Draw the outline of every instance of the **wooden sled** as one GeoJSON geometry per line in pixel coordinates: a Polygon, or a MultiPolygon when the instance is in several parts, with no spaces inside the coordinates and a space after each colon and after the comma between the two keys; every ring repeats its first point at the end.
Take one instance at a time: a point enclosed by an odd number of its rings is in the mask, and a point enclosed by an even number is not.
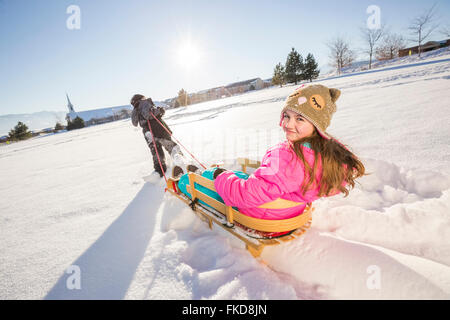
{"type": "MultiPolygon", "coordinates": [[[[195,183],[216,192],[214,182],[195,173],[188,173],[189,183],[187,190],[192,197],[191,199],[181,192],[178,188],[178,180],[173,178],[168,178],[166,190],[183,201],[190,206],[195,213],[212,228],[213,224],[216,224],[236,237],[241,240],[246,244],[246,248],[256,259],[260,256],[265,246],[277,245],[286,242],[290,241],[300,236],[310,227],[314,208],[308,203],[303,213],[293,218],[280,220],[269,220],[259,219],[247,216],[207,195],[194,187],[195,183]],[[294,231],[276,238],[269,239],[252,237],[251,233],[247,229],[263,232],[277,232],[294,231]],[[212,207],[205,206],[197,200],[205,202],[212,207]]],[[[259,207],[266,208],[277,208],[281,207],[285,208],[300,205],[298,203],[283,199],[278,199],[259,207]]],[[[244,158],[238,158],[238,162],[242,167],[242,171],[246,172],[247,167],[258,168],[261,162],[251,160],[244,158]]]]}

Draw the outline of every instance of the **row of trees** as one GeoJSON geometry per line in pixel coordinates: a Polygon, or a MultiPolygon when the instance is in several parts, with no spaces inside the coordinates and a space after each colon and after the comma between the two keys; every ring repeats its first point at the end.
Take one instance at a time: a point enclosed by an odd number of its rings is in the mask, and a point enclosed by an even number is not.
{"type": "Polygon", "coordinates": [[[302,55],[297,52],[293,47],[288,55],[285,65],[279,63],[275,66],[272,81],[273,84],[282,87],[283,84],[290,83],[294,82],[296,84],[301,81],[305,80],[309,80],[310,82],[314,79],[316,79],[319,75],[318,65],[311,53],[308,54],[304,61],[302,55]]]}
{"type": "MultiPolygon", "coordinates": [[[[360,51],[369,57],[368,69],[371,69],[374,58],[380,61],[385,60],[389,60],[398,57],[400,50],[406,47],[406,41],[403,36],[390,32],[383,24],[377,29],[361,28],[361,35],[362,39],[365,44],[365,48],[360,51]]],[[[336,69],[338,75],[340,75],[343,68],[351,65],[356,60],[356,51],[350,48],[351,47],[350,42],[341,37],[336,37],[326,44],[329,49],[329,53],[330,65],[336,69]]]]}
{"type": "MultiPolygon", "coordinates": [[[[72,120],[66,116],[67,126],[65,127],[59,122],[57,122],[53,130],[48,129],[44,132],[57,132],[65,129],[69,131],[86,127],[87,124],[90,125],[98,123],[102,123],[116,120],[129,118],[131,115],[131,111],[123,109],[119,112],[111,116],[100,119],[95,119],[91,120],[86,124],[84,120],[78,116],[72,120]]],[[[38,133],[33,134],[29,129],[24,123],[19,121],[17,125],[12,129],[10,131],[7,137],[8,141],[14,141],[25,140],[32,137],[34,135],[40,134],[38,133]]]]}
{"type": "MultiPolygon", "coordinates": [[[[8,135],[8,141],[16,141],[25,140],[30,138],[34,135],[29,129],[27,125],[20,121],[19,121],[15,127],[11,129],[8,135]]],[[[66,129],[71,130],[77,129],[85,127],[84,119],[77,117],[72,121],[68,120],[68,123],[66,129]]],[[[52,132],[56,132],[64,129],[64,126],[59,122],[57,122],[52,132]]]]}
{"type": "MultiPolygon", "coordinates": [[[[401,35],[391,32],[385,24],[380,24],[379,28],[372,29],[368,28],[361,28],[361,37],[365,45],[361,52],[367,55],[369,59],[368,69],[372,69],[372,64],[374,57],[378,60],[386,60],[396,58],[399,54],[399,50],[405,48],[408,41],[417,44],[419,58],[421,55],[423,43],[428,40],[431,34],[438,29],[439,25],[436,21],[436,3],[431,8],[412,19],[407,29],[409,30],[409,37],[406,38],[401,35]]],[[[356,55],[355,50],[350,49],[350,43],[342,37],[336,37],[326,44],[330,51],[329,57],[330,59],[330,65],[334,67],[340,76],[342,68],[350,65],[354,62],[356,55]]],[[[439,31],[443,36],[450,37],[450,28],[444,27],[439,31]]]]}

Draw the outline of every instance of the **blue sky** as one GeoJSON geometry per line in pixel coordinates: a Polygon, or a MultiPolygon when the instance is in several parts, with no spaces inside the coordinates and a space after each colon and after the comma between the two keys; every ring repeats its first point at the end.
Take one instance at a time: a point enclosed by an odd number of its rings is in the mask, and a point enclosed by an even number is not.
{"type": "MultiPolygon", "coordinates": [[[[328,57],[327,41],[338,35],[344,36],[356,51],[362,48],[359,28],[365,25],[368,17],[366,10],[369,5],[380,6],[382,20],[392,31],[408,36],[407,26],[410,20],[430,7],[433,3],[421,0],[376,1],[355,0],[277,1],[254,0],[200,1],[91,0],[0,0],[0,114],[11,114],[66,110],[66,91],[77,111],[127,104],[134,93],[141,93],[158,100],[174,97],[181,88],[193,92],[255,77],[270,78],[277,62],[284,63],[292,46],[305,57],[309,52],[314,55],[323,71],[327,71],[328,57]],[[65,23],[71,15],[65,11],[71,4],[80,7],[80,29],[69,30],[65,23]],[[188,67],[179,63],[179,54],[183,58],[187,41],[198,54],[198,61],[188,67]]],[[[437,1],[439,22],[443,24],[450,20],[450,1],[437,1]]],[[[429,40],[442,40],[444,36],[437,32],[429,40]]]]}

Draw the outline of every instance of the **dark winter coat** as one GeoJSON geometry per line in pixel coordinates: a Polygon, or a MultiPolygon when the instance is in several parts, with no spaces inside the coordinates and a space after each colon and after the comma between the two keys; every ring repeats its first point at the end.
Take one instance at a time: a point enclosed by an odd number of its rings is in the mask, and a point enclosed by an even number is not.
{"type": "Polygon", "coordinates": [[[131,119],[134,126],[140,125],[143,129],[143,133],[149,131],[148,124],[147,120],[149,120],[152,131],[155,137],[160,138],[170,139],[170,134],[160,125],[162,124],[168,129],[171,134],[172,132],[167,125],[162,119],[162,117],[165,113],[164,109],[160,107],[156,107],[151,101],[150,99],[140,101],[138,105],[133,109],[131,119]],[[158,119],[161,124],[152,116],[152,114],[158,119]]]}

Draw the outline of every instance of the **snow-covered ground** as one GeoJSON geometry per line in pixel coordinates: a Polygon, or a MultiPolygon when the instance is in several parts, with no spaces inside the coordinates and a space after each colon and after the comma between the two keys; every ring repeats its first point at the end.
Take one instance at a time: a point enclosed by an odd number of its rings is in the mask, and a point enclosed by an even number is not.
{"type": "MultiPolygon", "coordinates": [[[[370,175],[364,177],[347,198],[339,196],[316,201],[312,227],[303,237],[276,247],[267,247],[261,255],[267,266],[254,259],[237,240],[217,228],[211,230],[182,203],[164,192],[164,180],[158,185],[146,183],[141,178],[152,170],[151,156],[141,132],[128,121],[120,121],[0,147],[0,299],[345,299],[450,299],[450,106],[450,51],[432,63],[426,59],[403,68],[395,68],[320,81],[324,85],[341,89],[342,93],[329,132],[348,145],[363,160],[370,175]],[[70,289],[72,281],[79,274],[81,289],[70,289]]],[[[283,102],[294,86],[270,88],[224,99],[167,111],[165,118],[177,138],[207,165],[217,160],[225,160],[230,168],[235,167],[234,158],[244,156],[260,159],[267,148],[284,138],[278,123],[283,102]]]]}

